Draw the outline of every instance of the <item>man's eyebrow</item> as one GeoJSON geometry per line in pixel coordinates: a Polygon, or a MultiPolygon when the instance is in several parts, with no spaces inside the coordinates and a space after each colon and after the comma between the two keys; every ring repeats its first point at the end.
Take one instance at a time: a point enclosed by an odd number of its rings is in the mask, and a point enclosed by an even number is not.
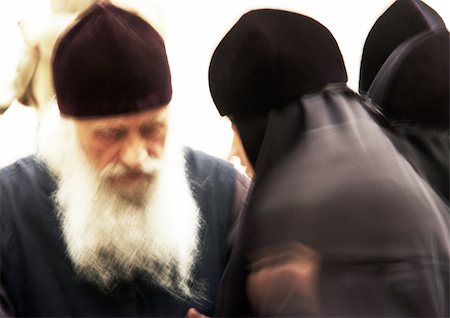
{"type": "Polygon", "coordinates": [[[93,130],[97,131],[116,130],[125,130],[126,128],[123,124],[119,123],[108,123],[102,124],[104,123],[96,125],[93,128],[93,130]]]}
{"type": "Polygon", "coordinates": [[[155,118],[155,119],[145,122],[141,123],[140,127],[147,126],[151,126],[164,124],[167,122],[163,119],[165,118],[155,118]]]}
{"type": "Polygon", "coordinates": [[[163,115],[160,115],[158,116],[140,124],[140,127],[145,126],[158,125],[162,124],[166,124],[167,120],[167,116],[163,115]]]}

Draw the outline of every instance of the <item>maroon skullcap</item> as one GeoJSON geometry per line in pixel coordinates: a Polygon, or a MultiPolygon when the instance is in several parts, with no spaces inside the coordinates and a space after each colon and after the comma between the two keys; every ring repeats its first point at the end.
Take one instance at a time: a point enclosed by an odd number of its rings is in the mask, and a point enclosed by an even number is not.
{"type": "Polygon", "coordinates": [[[449,45],[450,37],[447,29],[425,31],[400,45],[389,57],[375,78],[367,94],[374,101],[380,105],[387,117],[394,122],[402,122],[428,128],[449,129],[449,106],[450,88],[449,75],[450,71],[449,58],[449,45]]]}
{"type": "Polygon", "coordinates": [[[283,107],[289,102],[307,93],[316,91],[331,83],[347,83],[347,77],[343,60],[337,44],[330,31],[318,22],[308,17],[293,12],[271,9],[260,9],[248,12],[242,16],[221,41],[213,54],[209,70],[209,82],[211,94],[220,114],[224,115],[241,116],[248,116],[267,113],[272,109],[283,107]]]}
{"type": "Polygon", "coordinates": [[[369,89],[370,85],[385,61],[394,50],[398,46],[404,41],[423,31],[445,28],[445,23],[435,10],[431,8],[420,0],[397,0],[379,17],[371,29],[365,42],[362,55],[360,71],[359,92],[365,94],[369,89]]]}
{"type": "Polygon", "coordinates": [[[156,30],[140,17],[108,3],[101,2],[95,4],[82,13],[74,25],[66,31],[58,41],[53,58],[53,77],[56,95],[60,110],[63,114],[76,117],[92,117],[107,116],[132,113],[163,106],[170,102],[172,95],[171,76],[163,40],[156,30]]]}

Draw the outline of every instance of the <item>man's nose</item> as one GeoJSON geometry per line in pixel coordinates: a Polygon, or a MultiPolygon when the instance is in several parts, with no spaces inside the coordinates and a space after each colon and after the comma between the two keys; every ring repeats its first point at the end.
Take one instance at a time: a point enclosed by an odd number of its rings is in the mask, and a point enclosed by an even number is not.
{"type": "Polygon", "coordinates": [[[131,169],[137,169],[142,168],[143,163],[148,156],[146,145],[145,141],[143,139],[136,137],[130,137],[125,143],[122,150],[121,157],[121,162],[125,165],[131,169]]]}

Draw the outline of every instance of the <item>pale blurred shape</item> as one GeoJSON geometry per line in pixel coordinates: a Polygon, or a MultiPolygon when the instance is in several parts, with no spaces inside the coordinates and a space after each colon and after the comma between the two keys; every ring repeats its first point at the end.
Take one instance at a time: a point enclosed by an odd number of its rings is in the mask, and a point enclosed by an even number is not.
{"type": "Polygon", "coordinates": [[[25,106],[15,101],[14,101],[5,113],[0,118],[0,167],[3,167],[13,162],[19,158],[26,156],[35,152],[36,148],[36,133],[38,124],[36,112],[34,108],[25,106]]]}

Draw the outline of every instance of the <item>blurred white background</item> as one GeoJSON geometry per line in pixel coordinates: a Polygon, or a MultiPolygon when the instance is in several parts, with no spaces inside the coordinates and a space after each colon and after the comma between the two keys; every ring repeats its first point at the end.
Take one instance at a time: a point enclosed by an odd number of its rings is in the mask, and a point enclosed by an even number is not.
{"type": "MultiPolygon", "coordinates": [[[[151,22],[161,33],[165,39],[172,72],[174,121],[182,141],[186,144],[216,156],[226,158],[230,150],[232,139],[231,125],[228,120],[219,116],[210,96],[208,84],[208,67],[213,50],[225,34],[241,15],[251,9],[262,8],[274,8],[285,9],[310,16],[325,25],[335,37],[341,49],[346,64],[350,87],[357,91],[361,53],[366,36],[376,19],[392,4],[393,0],[235,0],[222,1],[216,0],[187,1],[177,0],[122,0],[113,2],[135,8],[151,22]]],[[[49,0],[0,0],[0,106],[8,104],[11,97],[11,88],[20,55],[24,47],[23,38],[18,26],[18,21],[22,21],[27,27],[28,33],[33,36],[49,26],[55,17],[52,12],[49,0]]],[[[15,100],[9,109],[0,117],[0,167],[34,151],[37,116],[33,108],[23,106],[15,100]]],[[[450,0],[423,0],[440,14],[448,26],[450,22],[450,0]]]]}

